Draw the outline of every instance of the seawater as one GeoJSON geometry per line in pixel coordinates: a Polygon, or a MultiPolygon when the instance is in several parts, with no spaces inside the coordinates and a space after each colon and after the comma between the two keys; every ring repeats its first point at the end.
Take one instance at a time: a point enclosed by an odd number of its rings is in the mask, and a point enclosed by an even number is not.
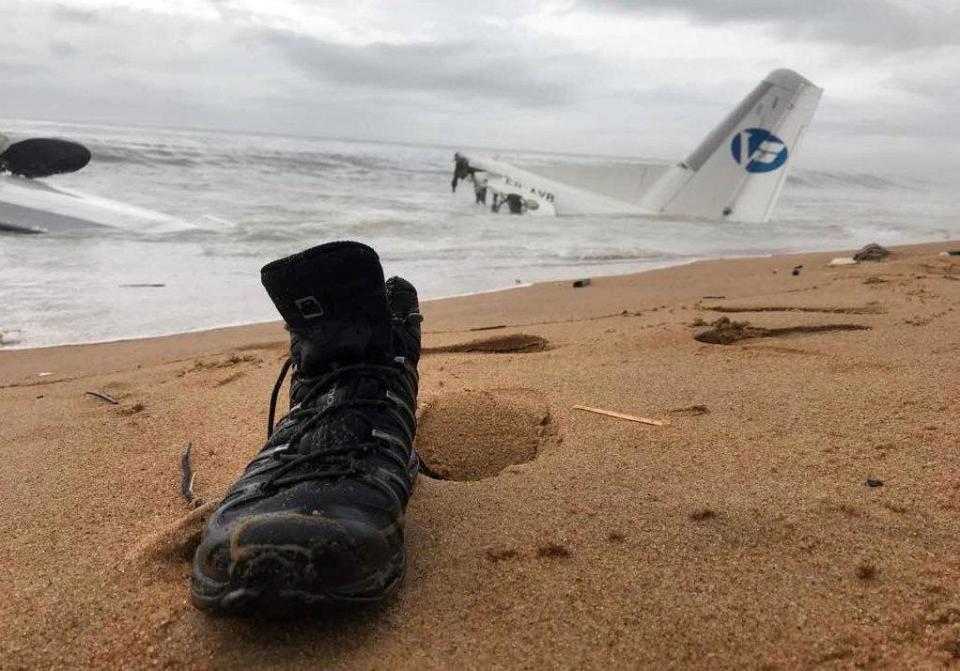
{"type": "MultiPolygon", "coordinates": [[[[453,148],[315,138],[1,120],[0,130],[15,139],[36,136],[68,137],[88,145],[95,158],[82,172],[49,178],[50,184],[161,211],[198,226],[193,230],[162,234],[102,228],[32,236],[0,235],[0,331],[19,348],[157,335],[273,319],[277,315],[259,284],[259,268],[270,260],[333,239],[359,239],[378,250],[387,274],[401,274],[415,283],[424,299],[504,288],[537,281],[626,273],[709,258],[851,248],[874,242],[886,245],[940,240],[960,235],[952,186],[918,178],[799,170],[791,173],[772,222],[756,224],[636,217],[515,217],[493,214],[473,204],[471,185],[455,195],[450,190],[453,148]],[[161,287],[133,287],[129,284],[157,284],[161,287]]],[[[555,162],[617,163],[616,158],[486,151],[526,165],[555,162]]]]}

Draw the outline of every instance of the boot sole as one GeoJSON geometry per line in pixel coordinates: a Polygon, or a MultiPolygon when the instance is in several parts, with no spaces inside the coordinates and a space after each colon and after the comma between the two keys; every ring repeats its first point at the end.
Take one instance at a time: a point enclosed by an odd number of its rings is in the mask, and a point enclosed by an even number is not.
{"type": "Polygon", "coordinates": [[[378,605],[394,595],[402,582],[405,572],[405,553],[402,547],[387,569],[350,585],[320,588],[304,580],[304,572],[283,549],[259,551],[256,556],[242,562],[236,562],[229,568],[230,577],[225,583],[201,574],[194,565],[191,577],[191,601],[195,607],[214,614],[239,616],[252,615],[281,616],[351,606],[378,605]]]}

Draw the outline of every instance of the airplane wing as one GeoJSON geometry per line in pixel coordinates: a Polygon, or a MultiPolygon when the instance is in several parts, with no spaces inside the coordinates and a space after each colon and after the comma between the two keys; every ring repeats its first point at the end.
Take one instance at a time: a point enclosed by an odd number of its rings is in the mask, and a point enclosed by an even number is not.
{"type": "Polygon", "coordinates": [[[38,233],[68,231],[93,227],[111,227],[150,233],[161,233],[196,228],[192,224],[171,216],[130,205],[70,190],[55,188],[42,182],[6,174],[0,176],[0,231],[11,233],[38,233]]]}

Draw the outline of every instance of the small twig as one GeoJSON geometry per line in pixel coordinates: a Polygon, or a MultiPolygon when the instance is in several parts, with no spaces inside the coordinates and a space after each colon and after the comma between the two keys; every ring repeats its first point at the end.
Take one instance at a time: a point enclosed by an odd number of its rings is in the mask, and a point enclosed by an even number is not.
{"type": "Polygon", "coordinates": [[[191,458],[192,443],[188,443],[182,454],[181,461],[181,493],[188,503],[192,503],[194,499],[193,485],[195,475],[192,471],[191,462],[191,458]]]}
{"type": "Polygon", "coordinates": [[[572,409],[580,410],[621,419],[650,425],[657,426],[663,426],[669,424],[666,421],[635,416],[608,410],[580,405],[574,405],[572,409]]]}
{"type": "Polygon", "coordinates": [[[110,396],[104,393],[96,391],[91,391],[90,390],[83,392],[86,394],[98,398],[107,402],[111,404],[116,405],[120,403],[110,396]]]}

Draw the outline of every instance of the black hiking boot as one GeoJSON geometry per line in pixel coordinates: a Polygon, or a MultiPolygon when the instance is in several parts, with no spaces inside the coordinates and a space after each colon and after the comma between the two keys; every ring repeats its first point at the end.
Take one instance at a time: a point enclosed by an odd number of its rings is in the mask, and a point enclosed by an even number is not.
{"type": "Polygon", "coordinates": [[[271,399],[267,443],[211,514],[194,558],[191,586],[193,604],[216,613],[282,612],[315,605],[380,602],[396,590],[404,573],[403,518],[418,470],[418,458],[413,448],[421,318],[415,287],[399,277],[385,282],[378,257],[371,248],[356,242],[333,242],[271,263],[262,268],[262,282],[290,330],[291,356],[282,369],[271,399]],[[286,372],[292,364],[290,413],[273,427],[274,406],[286,372]]]}

